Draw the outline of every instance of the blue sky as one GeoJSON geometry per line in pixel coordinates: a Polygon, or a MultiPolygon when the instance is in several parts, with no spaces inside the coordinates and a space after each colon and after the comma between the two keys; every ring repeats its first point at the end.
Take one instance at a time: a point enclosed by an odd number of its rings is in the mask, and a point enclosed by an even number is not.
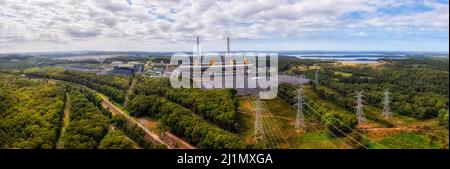
{"type": "Polygon", "coordinates": [[[28,52],[84,50],[133,51],[189,51],[194,47],[196,35],[202,38],[203,51],[225,50],[225,39],[229,36],[232,40],[232,49],[237,50],[342,50],[365,51],[438,51],[449,52],[449,0],[296,0],[156,0],[152,1],[138,0],[99,0],[95,1],[81,0],[50,0],[32,1],[0,0],[0,52],[28,52]]]}

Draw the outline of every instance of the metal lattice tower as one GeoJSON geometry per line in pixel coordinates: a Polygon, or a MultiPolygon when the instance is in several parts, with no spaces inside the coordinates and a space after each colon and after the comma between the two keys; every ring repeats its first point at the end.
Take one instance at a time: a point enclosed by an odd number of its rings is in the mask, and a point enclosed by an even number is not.
{"type": "Polygon", "coordinates": [[[315,74],[315,78],[314,83],[317,85],[319,82],[319,77],[318,79],[319,74],[318,76],[319,70],[316,70],[315,74]]]}
{"type": "Polygon", "coordinates": [[[261,112],[261,102],[259,98],[260,97],[256,97],[256,101],[255,105],[256,109],[255,108],[255,112],[256,110],[255,115],[256,113],[255,118],[254,135],[255,142],[257,142],[264,139],[264,130],[261,112]]]}
{"type": "Polygon", "coordinates": [[[165,68],[164,75],[166,77],[170,77],[170,74],[168,73],[169,69],[169,65],[171,64],[167,64],[165,68]]]}
{"type": "Polygon", "coordinates": [[[296,104],[294,105],[297,109],[297,111],[295,127],[297,131],[302,130],[306,128],[304,116],[304,112],[303,107],[304,103],[303,94],[303,86],[300,86],[299,90],[298,88],[297,91],[297,95],[294,99],[296,100],[296,104]]]}
{"type": "Polygon", "coordinates": [[[357,97],[356,114],[358,119],[358,123],[360,124],[365,122],[366,120],[363,109],[363,91],[359,91],[361,92],[357,92],[357,94],[356,99],[357,97]]]}
{"type": "Polygon", "coordinates": [[[382,115],[383,117],[388,119],[392,117],[392,113],[390,107],[390,94],[392,94],[388,91],[390,90],[386,90],[384,93],[384,106],[382,115]]]}

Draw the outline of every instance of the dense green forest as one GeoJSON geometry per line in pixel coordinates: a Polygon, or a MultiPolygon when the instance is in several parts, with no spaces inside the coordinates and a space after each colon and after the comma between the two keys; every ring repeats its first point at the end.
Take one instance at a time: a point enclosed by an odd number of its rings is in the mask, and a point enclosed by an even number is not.
{"type": "MultiPolygon", "coordinates": [[[[158,117],[162,122],[166,126],[175,133],[188,138],[190,142],[197,144],[201,147],[210,148],[216,147],[229,148],[243,148],[244,144],[236,137],[232,134],[219,128],[220,127],[230,130],[233,130],[237,124],[238,118],[236,108],[236,101],[233,90],[212,90],[210,91],[181,89],[178,91],[170,87],[168,79],[160,78],[151,78],[137,77],[138,81],[134,90],[134,95],[130,96],[126,107],[135,116],[149,115],[146,106],[153,103],[147,100],[142,100],[142,93],[148,96],[153,95],[157,95],[161,97],[160,99],[166,98],[176,103],[163,99],[170,105],[176,105],[179,110],[187,111],[190,113],[166,112],[167,116],[158,117]],[[192,122],[176,127],[163,119],[163,117],[170,117],[180,116],[171,120],[189,121],[192,122]],[[192,126],[199,126],[202,128],[211,128],[210,132],[204,133],[199,131],[191,133],[187,133],[183,131],[190,131],[192,126]],[[202,118],[196,116],[195,114],[199,114],[209,121],[220,126],[217,127],[208,123],[202,118]],[[182,107],[174,103],[180,104],[186,107],[182,107]],[[212,95],[216,97],[209,97],[212,95]],[[192,109],[192,111],[186,108],[192,109]]],[[[120,103],[124,101],[124,94],[128,87],[131,80],[130,77],[120,76],[103,75],[99,76],[94,74],[75,71],[64,70],[56,67],[44,67],[27,69],[23,72],[30,77],[34,77],[54,79],[71,82],[87,86],[108,96],[115,101],[120,103]]],[[[153,145],[146,143],[142,133],[137,127],[121,122],[115,119],[113,124],[124,132],[128,136],[137,141],[143,147],[151,148],[153,145]]],[[[89,147],[98,144],[100,137],[92,136],[89,147]]],[[[98,101],[91,99],[92,102],[99,105],[98,101]]],[[[159,111],[165,112],[163,109],[159,111]]]]}
{"type": "Polygon", "coordinates": [[[167,93],[167,98],[172,101],[180,104],[185,107],[190,108],[196,113],[202,115],[206,119],[226,129],[231,130],[236,128],[238,120],[237,106],[237,102],[234,96],[233,90],[212,90],[190,89],[177,89],[171,91],[167,93]]]}
{"type": "Polygon", "coordinates": [[[124,137],[124,133],[120,131],[116,130],[112,131],[110,131],[101,141],[99,144],[98,148],[103,149],[134,149],[132,141],[129,140],[124,137]]]}
{"type": "Polygon", "coordinates": [[[147,148],[151,149],[158,148],[163,148],[165,147],[155,145],[151,143],[145,138],[145,134],[143,130],[135,125],[130,126],[121,115],[112,116],[111,112],[103,107],[101,103],[102,101],[102,97],[98,95],[95,91],[78,86],[70,86],[69,90],[73,91],[74,90],[83,94],[86,99],[90,102],[89,104],[95,105],[99,110],[103,116],[105,116],[109,118],[107,122],[108,128],[108,133],[100,142],[97,148],[106,149],[119,149],[142,148],[147,148]]]}
{"type": "Polygon", "coordinates": [[[140,115],[146,115],[160,120],[165,127],[167,127],[176,134],[186,137],[190,142],[195,144],[200,148],[212,148],[216,149],[225,148],[245,148],[245,145],[237,136],[208,123],[201,118],[193,114],[190,110],[156,95],[144,96],[146,95],[138,95],[132,99],[129,105],[130,110],[140,115]]]}
{"type": "Polygon", "coordinates": [[[45,148],[47,149],[54,148],[59,135],[60,121],[63,113],[65,98],[65,87],[58,84],[42,81],[33,81],[17,77],[13,75],[0,73],[0,148],[45,148]]]}
{"type": "MultiPolygon", "coordinates": [[[[165,78],[149,78],[139,77],[138,82],[135,88],[135,94],[158,95],[192,110],[203,117],[207,120],[225,129],[230,130],[234,129],[237,125],[238,120],[237,105],[234,90],[211,90],[189,89],[177,89],[171,88],[169,79],[165,78]]],[[[136,103],[132,103],[130,104],[136,105],[136,103]]]]}
{"type": "Polygon", "coordinates": [[[128,87],[131,82],[131,78],[127,76],[123,76],[103,75],[99,76],[94,73],[86,73],[77,71],[65,70],[61,68],[53,67],[45,67],[43,68],[33,68],[27,69],[23,72],[31,77],[36,77],[43,78],[54,79],[71,82],[83,85],[96,90],[106,95],[116,102],[121,103],[125,102],[125,94],[128,87]]]}
{"type": "MultiPolygon", "coordinates": [[[[169,131],[199,148],[217,149],[224,148],[254,148],[259,146],[248,139],[241,131],[253,130],[252,110],[244,114],[238,112],[238,106],[249,106],[240,104],[235,90],[227,89],[221,90],[177,89],[171,88],[169,78],[150,78],[143,75],[128,76],[102,75],[46,66],[60,63],[54,60],[46,62],[40,58],[24,56],[16,59],[5,57],[8,63],[17,62],[17,64],[0,65],[0,128],[0,148],[62,148],[87,148],[92,149],[167,148],[150,143],[143,129],[127,120],[124,116],[114,115],[102,105],[102,94],[119,104],[125,103],[123,108],[136,119],[147,116],[157,121],[158,131],[169,131]],[[70,112],[67,125],[64,121],[67,108],[70,112]],[[44,67],[32,67],[41,61],[44,67]]],[[[349,65],[333,61],[304,60],[288,57],[280,60],[281,72],[288,74],[301,74],[310,79],[314,79],[315,72],[319,70],[319,82],[305,85],[305,103],[305,113],[306,119],[313,122],[326,136],[337,140],[342,139],[353,148],[386,148],[372,141],[366,140],[367,136],[358,124],[355,113],[355,96],[357,91],[364,91],[365,116],[374,127],[388,128],[403,127],[398,122],[383,118],[380,113],[383,108],[384,91],[388,90],[391,94],[391,109],[397,118],[406,123],[425,122],[437,126],[437,130],[448,128],[449,106],[449,79],[448,58],[413,58],[398,60],[383,60],[377,65],[349,65]]],[[[406,132],[380,139],[381,144],[400,148],[405,145],[396,145],[396,139],[415,139],[417,144],[409,147],[420,146],[419,142],[425,142],[435,137],[417,133],[411,134],[406,132]]],[[[292,105],[298,85],[279,84],[279,98],[292,105]]],[[[291,126],[289,119],[292,115],[275,114],[286,111],[276,103],[277,111],[273,112],[276,117],[287,120],[283,128],[291,126]]],[[[424,147],[439,147],[448,143],[433,142],[424,147]]],[[[135,60],[123,57],[123,61],[135,60]]],[[[150,58],[142,58],[143,61],[150,58]]]]}
{"type": "Polygon", "coordinates": [[[86,148],[90,149],[95,148],[99,145],[100,142],[106,134],[108,130],[108,118],[102,114],[100,110],[81,93],[75,90],[70,92],[69,96],[71,101],[70,114],[70,123],[63,136],[62,140],[64,144],[64,148],[86,149],[86,148]]]}
{"type": "Polygon", "coordinates": [[[121,130],[110,130],[111,125],[110,114],[100,106],[98,96],[91,91],[77,87],[46,80],[37,80],[20,77],[14,74],[8,74],[0,73],[0,106],[0,148],[20,148],[33,149],[37,148],[48,149],[52,148],[81,149],[107,148],[111,149],[130,148],[134,148],[132,143],[121,130]],[[70,118],[68,125],[64,126],[63,119],[65,106],[68,106],[70,118]],[[57,147],[58,142],[63,146],[57,147]],[[61,129],[65,127],[65,131],[61,129]]]}

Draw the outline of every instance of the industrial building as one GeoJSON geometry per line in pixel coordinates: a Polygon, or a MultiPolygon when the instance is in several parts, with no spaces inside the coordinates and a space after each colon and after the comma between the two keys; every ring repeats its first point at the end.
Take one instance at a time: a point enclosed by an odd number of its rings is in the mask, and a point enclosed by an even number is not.
{"type": "Polygon", "coordinates": [[[130,62],[127,64],[121,64],[121,62],[113,62],[114,68],[111,73],[113,74],[128,75],[134,74],[136,73],[140,73],[144,71],[144,65],[143,63],[135,62],[130,62]]]}
{"type": "MultiPolygon", "coordinates": [[[[225,53],[224,55],[220,55],[222,61],[217,61],[213,59],[211,59],[209,64],[200,63],[200,61],[195,60],[189,65],[185,65],[187,66],[182,65],[178,68],[183,71],[191,71],[191,79],[194,81],[201,81],[202,79],[202,75],[204,71],[210,68],[218,67],[223,68],[229,68],[233,69],[233,73],[231,74],[227,74],[224,70],[222,75],[224,79],[226,75],[227,76],[236,77],[236,70],[239,67],[246,71],[245,72],[244,74],[246,75],[250,72],[249,67],[253,66],[246,57],[243,58],[243,64],[236,63],[236,61],[235,60],[231,60],[225,61],[225,53]],[[200,75],[199,77],[194,76],[195,74],[200,75]]],[[[202,58],[202,56],[200,56],[200,41],[198,36],[197,38],[197,56],[198,58],[202,58]]],[[[230,40],[231,39],[227,38],[227,54],[231,54],[230,45],[230,40]]]]}

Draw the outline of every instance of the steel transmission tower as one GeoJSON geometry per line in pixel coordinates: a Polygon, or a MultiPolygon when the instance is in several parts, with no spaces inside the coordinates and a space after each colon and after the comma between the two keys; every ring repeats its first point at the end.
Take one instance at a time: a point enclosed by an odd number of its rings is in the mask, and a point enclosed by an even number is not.
{"type": "Polygon", "coordinates": [[[319,82],[319,77],[318,79],[319,74],[318,76],[319,70],[316,70],[315,74],[315,78],[314,82],[317,86],[319,82]]]}
{"type": "Polygon", "coordinates": [[[297,109],[297,111],[295,127],[297,131],[301,131],[301,130],[305,129],[306,125],[305,126],[304,112],[303,107],[304,103],[303,94],[303,86],[300,86],[299,90],[298,88],[297,91],[297,95],[294,99],[296,100],[296,104],[294,105],[297,109]]]}
{"type": "Polygon", "coordinates": [[[388,91],[390,90],[385,90],[384,95],[384,106],[382,115],[383,117],[388,119],[392,117],[392,113],[390,107],[390,94],[392,94],[388,91]]]}
{"type": "Polygon", "coordinates": [[[257,142],[264,139],[264,130],[262,122],[261,109],[261,102],[259,98],[260,97],[256,97],[256,103],[255,108],[256,106],[255,113],[256,113],[255,118],[254,135],[255,142],[257,142]]]}
{"type": "Polygon", "coordinates": [[[357,97],[356,114],[358,119],[358,123],[360,124],[365,122],[366,120],[363,109],[363,91],[359,91],[361,92],[357,92],[357,97]]]}

